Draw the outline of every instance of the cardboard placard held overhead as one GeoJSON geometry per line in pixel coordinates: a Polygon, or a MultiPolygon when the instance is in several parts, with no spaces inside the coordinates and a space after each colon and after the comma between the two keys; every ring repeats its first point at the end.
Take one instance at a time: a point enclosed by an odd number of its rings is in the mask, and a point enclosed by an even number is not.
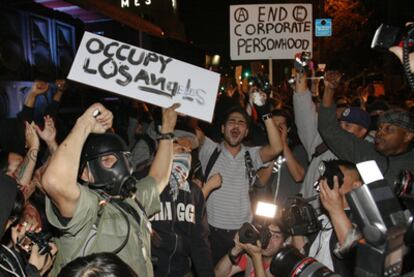
{"type": "Polygon", "coordinates": [[[296,53],[305,51],[312,52],[313,19],[312,16],[312,4],[257,4],[253,5],[236,5],[230,6],[230,55],[232,60],[250,60],[273,59],[293,59],[296,53]]]}
{"type": "Polygon", "coordinates": [[[178,60],[128,44],[91,33],[85,32],[70,71],[68,79],[139,100],[162,107],[168,107],[177,102],[182,104],[177,111],[208,122],[212,120],[220,78],[219,74],[178,60]]]}

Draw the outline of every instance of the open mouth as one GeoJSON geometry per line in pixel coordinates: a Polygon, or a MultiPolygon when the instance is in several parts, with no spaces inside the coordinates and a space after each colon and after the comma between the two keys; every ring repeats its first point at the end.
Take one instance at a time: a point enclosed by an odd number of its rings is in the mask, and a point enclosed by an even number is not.
{"type": "Polygon", "coordinates": [[[232,137],[238,137],[240,135],[240,131],[236,129],[233,130],[232,129],[230,133],[232,137]]]}

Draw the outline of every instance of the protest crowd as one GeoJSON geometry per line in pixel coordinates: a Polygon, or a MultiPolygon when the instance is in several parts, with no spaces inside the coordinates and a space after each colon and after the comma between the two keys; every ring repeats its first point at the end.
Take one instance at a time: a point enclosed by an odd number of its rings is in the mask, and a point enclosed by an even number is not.
{"type": "MultiPolygon", "coordinates": [[[[17,118],[0,118],[0,187],[1,225],[0,276],[274,276],[283,277],[285,273],[275,271],[272,261],[282,248],[313,258],[329,270],[343,276],[354,276],[357,242],[363,238],[362,231],[351,214],[346,195],[365,183],[355,164],[374,160],[388,185],[396,193],[402,178],[411,178],[414,171],[414,112],[410,101],[394,99],[375,95],[370,87],[351,88],[340,71],[326,71],[323,78],[315,78],[312,67],[297,72],[292,82],[273,87],[262,73],[243,80],[243,86],[231,81],[218,95],[212,124],[178,113],[179,102],[165,109],[132,99],[124,101],[129,118],[127,132],[120,133],[116,113],[100,103],[91,104],[74,122],[67,122],[59,116],[60,100],[72,84],[67,80],[55,80],[56,92],[39,120],[34,117],[36,99],[47,92],[51,84],[41,79],[34,81],[17,118]],[[308,232],[298,233],[288,226],[280,211],[289,209],[298,198],[305,199],[316,215],[320,227],[308,232]],[[253,213],[259,200],[277,204],[276,216],[264,223],[253,213]],[[260,237],[246,242],[247,228],[253,232],[267,229],[267,241],[260,237]],[[330,179],[326,173],[329,168],[335,171],[330,179]]],[[[412,270],[412,250],[406,245],[402,265],[404,274],[412,270]]],[[[401,47],[390,49],[402,60],[401,47]]],[[[411,70],[414,71],[414,53],[410,53],[411,70]]]]}

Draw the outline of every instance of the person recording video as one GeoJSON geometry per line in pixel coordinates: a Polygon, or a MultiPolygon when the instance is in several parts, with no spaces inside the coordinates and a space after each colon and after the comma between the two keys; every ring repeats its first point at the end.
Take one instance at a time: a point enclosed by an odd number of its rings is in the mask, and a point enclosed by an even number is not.
{"type": "Polygon", "coordinates": [[[274,256],[282,247],[288,236],[286,231],[278,221],[273,221],[268,227],[270,234],[270,239],[267,246],[263,250],[261,240],[257,240],[255,244],[249,243],[240,243],[240,230],[234,237],[235,246],[224,256],[221,259],[215,267],[215,273],[216,277],[227,276],[232,276],[240,272],[246,272],[245,276],[274,276],[270,273],[269,269],[271,261],[274,256]]]}

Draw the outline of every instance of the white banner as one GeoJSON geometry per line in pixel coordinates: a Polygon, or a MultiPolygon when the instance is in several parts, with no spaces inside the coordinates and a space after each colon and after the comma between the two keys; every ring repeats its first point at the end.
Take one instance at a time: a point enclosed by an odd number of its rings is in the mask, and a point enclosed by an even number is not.
{"type": "Polygon", "coordinates": [[[181,107],[177,111],[208,122],[212,120],[220,78],[219,74],[169,57],[128,44],[91,33],[85,32],[68,76],[68,79],[86,84],[162,107],[167,107],[177,102],[181,103],[181,107]]]}
{"type": "Polygon", "coordinates": [[[232,60],[248,60],[271,59],[293,59],[296,53],[304,51],[312,52],[312,35],[313,29],[312,8],[312,4],[263,4],[261,5],[236,5],[230,6],[230,55],[232,60]]]}

